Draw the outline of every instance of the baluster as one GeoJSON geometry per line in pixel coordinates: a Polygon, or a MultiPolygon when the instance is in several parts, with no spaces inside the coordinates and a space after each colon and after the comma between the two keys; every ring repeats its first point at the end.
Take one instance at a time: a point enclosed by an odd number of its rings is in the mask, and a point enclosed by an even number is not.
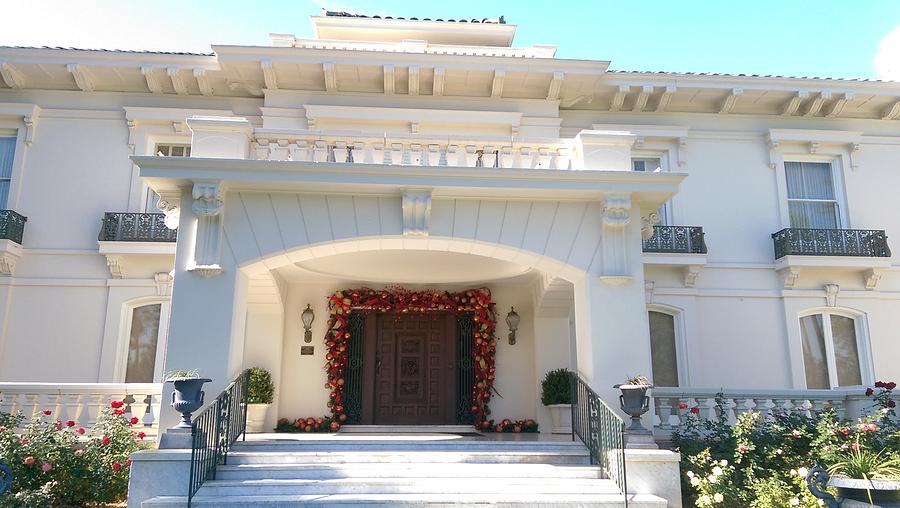
{"type": "Polygon", "coordinates": [[[671,430],[672,428],[670,420],[673,412],[672,399],[668,397],[662,397],[657,399],[657,414],[660,420],[659,428],[665,430],[671,430]]]}
{"type": "Polygon", "coordinates": [[[799,414],[807,414],[807,399],[791,398],[790,402],[793,408],[793,411],[799,414]]]}
{"type": "Polygon", "coordinates": [[[152,409],[153,394],[147,394],[143,399],[143,413],[141,419],[144,427],[152,427],[155,421],[154,415],[152,409]]]}
{"type": "Polygon", "coordinates": [[[422,144],[415,143],[410,145],[409,152],[409,164],[417,166],[428,165],[423,163],[423,157],[422,144]]]}
{"type": "Polygon", "coordinates": [[[825,401],[820,399],[811,400],[811,411],[817,414],[822,412],[825,408],[825,401]]]}
{"type": "Polygon", "coordinates": [[[533,167],[533,162],[534,157],[531,148],[527,147],[523,147],[519,149],[518,157],[519,161],[517,167],[529,169],[533,167]]]}
{"type": "Polygon", "coordinates": [[[85,395],[85,397],[89,399],[86,405],[87,418],[84,424],[89,427],[93,425],[96,421],[102,408],[110,403],[110,397],[102,394],[85,395]]]}
{"type": "Polygon", "coordinates": [[[506,168],[510,168],[514,167],[514,160],[515,156],[512,147],[504,147],[500,149],[499,160],[499,167],[506,168]]]}
{"type": "Polygon", "coordinates": [[[129,420],[133,415],[132,405],[135,401],[135,398],[130,394],[126,393],[121,399],[125,404],[123,408],[125,412],[123,416],[124,419],[129,420]]]}
{"type": "Polygon", "coordinates": [[[748,410],[747,406],[746,406],[748,399],[743,397],[733,399],[734,405],[733,411],[734,411],[735,420],[739,419],[742,414],[747,412],[748,410]]]}
{"type": "Polygon", "coordinates": [[[765,416],[769,412],[768,403],[769,399],[765,398],[753,398],[754,406],[754,410],[761,413],[765,416]]]}
{"type": "Polygon", "coordinates": [[[482,166],[488,168],[492,168],[497,167],[496,165],[497,159],[496,148],[492,146],[485,146],[483,150],[482,161],[482,166]]]}
{"type": "Polygon", "coordinates": [[[536,165],[535,163],[534,168],[539,169],[546,169],[550,167],[550,162],[551,156],[548,148],[539,148],[538,152],[536,165]]]}
{"type": "Polygon", "coordinates": [[[457,145],[448,145],[446,152],[446,156],[447,165],[452,166],[460,166],[465,165],[459,162],[464,158],[460,152],[460,147],[457,145]]]}
{"type": "Polygon", "coordinates": [[[557,154],[555,162],[555,168],[558,169],[565,170],[569,169],[570,161],[570,150],[567,148],[560,148],[557,150],[557,154]]]}
{"type": "Polygon", "coordinates": [[[773,414],[780,412],[785,412],[785,405],[788,399],[784,398],[773,398],[772,400],[773,406],[771,412],[773,414]]]}
{"type": "Polygon", "coordinates": [[[329,161],[333,162],[346,163],[347,161],[347,143],[344,141],[336,141],[330,148],[329,161]]]}
{"type": "Polygon", "coordinates": [[[33,393],[28,395],[31,402],[31,411],[26,411],[25,413],[26,419],[30,419],[31,416],[36,412],[40,411],[42,402],[40,393],[33,393]]]}
{"type": "Polygon", "coordinates": [[[402,156],[403,146],[399,143],[391,143],[389,152],[390,158],[385,164],[403,164],[402,156]]]}
{"type": "Polygon", "coordinates": [[[837,416],[838,420],[842,420],[846,418],[846,412],[845,401],[842,399],[832,401],[832,406],[834,407],[836,416],[837,416]]]}
{"type": "Polygon", "coordinates": [[[388,150],[385,149],[385,145],[382,143],[373,143],[372,148],[372,155],[373,163],[378,164],[388,164],[390,163],[385,161],[388,156],[388,150]]]}
{"type": "Polygon", "coordinates": [[[328,158],[328,147],[325,141],[315,141],[312,150],[312,162],[327,162],[328,158]]]}
{"type": "Polygon", "coordinates": [[[700,411],[699,418],[703,421],[709,420],[710,409],[708,405],[709,398],[705,397],[695,397],[696,404],[700,411]]]}
{"type": "Polygon", "coordinates": [[[449,148],[440,150],[440,153],[437,165],[440,166],[447,166],[449,157],[448,151],[449,148]]]}
{"type": "Polygon", "coordinates": [[[5,412],[12,414],[16,413],[16,408],[17,404],[18,394],[14,393],[8,393],[0,392],[0,411],[5,412]]]}
{"type": "Polygon", "coordinates": [[[409,145],[405,144],[401,144],[401,151],[400,164],[405,165],[412,165],[411,153],[410,155],[409,145]]]}
{"type": "Polygon", "coordinates": [[[466,145],[464,155],[465,157],[463,167],[475,167],[478,159],[477,147],[473,145],[466,145]]]}
{"type": "Polygon", "coordinates": [[[428,151],[426,159],[423,165],[432,166],[436,166],[441,165],[440,163],[441,155],[439,151],[440,147],[436,144],[428,144],[428,151]]]}
{"type": "Polygon", "coordinates": [[[270,149],[269,144],[270,144],[269,140],[265,139],[258,139],[256,146],[256,159],[261,160],[269,160],[270,149]]]}
{"type": "Polygon", "coordinates": [[[348,161],[355,163],[372,163],[367,149],[367,143],[364,141],[353,141],[352,145],[349,148],[348,161]]]}

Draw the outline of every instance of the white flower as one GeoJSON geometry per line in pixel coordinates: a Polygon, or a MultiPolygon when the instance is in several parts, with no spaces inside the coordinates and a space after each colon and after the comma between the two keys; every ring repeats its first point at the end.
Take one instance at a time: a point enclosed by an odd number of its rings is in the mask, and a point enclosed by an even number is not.
{"type": "Polygon", "coordinates": [[[818,501],[817,499],[817,504],[820,506],[825,506],[825,504],[823,500],[819,499],[818,501]]]}
{"type": "Polygon", "coordinates": [[[808,474],[808,469],[804,467],[800,467],[797,472],[798,476],[805,478],[808,474]]]}
{"type": "Polygon", "coordinates": [[[708,495],[704,495],[700,497],[699,501],[703,504],[709,504],[710,502],[711,501],[709,496],[708,495]]]}
{"type": "Polygon", "coordinates": [[[720,462],[720,466],[722,467],[726,467],[728,465],[728,461],[726,459],[722,459],[720,462]]]}
{"type": "Polygon", "coordinates": [[[724,501],[724,496],[720,493],[715,493],[713,498],[716,503],[720,503],[724,501]]]}
{"type": "Polygon", "coordinates": [[[775,452],[776,455],[781,455],[783,452],[783,450],[779,448],[780,449],[776,449],[775,452]]]}
{"type": "Polygon", "coordinates": [[[701,480],[697,477],[692,477],[690,480],[691,485],[695,487],[699,486],[701,484],[701,480]]]}
{"type": "Polygon", "coordinates": [[[722,467],[716,466],[712,469],[712,474],[716,476],[722,475],[723,473],[722,467]]]}
{"type": "Polygon", "coordinates": [[[789,502],[791,506],[797,506],[800,504],[800,500],[799,499],[795,497],[796,498],[792,498],[789,502]]]}
{"type": "Polygon", "coordinates": [[[694,477],[694,473],[691,471],[689,471],[686,473],[687,477],[692,478],[694,477]]]}
{"type": "Polygon", "coordinates": [[[714,484],[715,483],[717,482],[717,477],[715,474],[711,474],[708,478],[709,482],[714,484]]]}
{"type": "Polygon", "coordinates": [[[793,476],[798,474],[797,471],[798,470],[792,469],[790,471],[790,475],[793,476]]]}

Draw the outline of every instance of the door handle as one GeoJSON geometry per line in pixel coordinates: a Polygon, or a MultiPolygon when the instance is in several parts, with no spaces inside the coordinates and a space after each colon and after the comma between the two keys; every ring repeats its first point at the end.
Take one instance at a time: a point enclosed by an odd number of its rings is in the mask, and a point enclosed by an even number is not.
{"type": "Polygon", "coordinates": [[[382,361],[381,357],[376,357],[375,367],[376,371],[376,374],[379,374],[382,363],[382,361]]]}

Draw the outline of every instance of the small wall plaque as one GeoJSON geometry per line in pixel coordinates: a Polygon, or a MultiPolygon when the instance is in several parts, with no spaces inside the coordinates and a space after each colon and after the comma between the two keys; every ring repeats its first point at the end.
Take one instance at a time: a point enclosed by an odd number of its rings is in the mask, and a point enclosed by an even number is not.
{"type": "Polygon", "coordinates": [[[301,346],[301,355],[314,355],[314,346],[301,346]]]}

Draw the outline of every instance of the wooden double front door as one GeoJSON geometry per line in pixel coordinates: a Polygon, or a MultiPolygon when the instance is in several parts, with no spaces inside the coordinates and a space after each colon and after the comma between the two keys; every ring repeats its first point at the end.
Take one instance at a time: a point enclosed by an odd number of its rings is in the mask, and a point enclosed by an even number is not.
{"type": "Polygon", "coordinates": [[[457,423],[457,389],[458,379],[456,317],[447,313],[425,313],[391,314],[371,314],[366,317],[361,375],[361,394],[362,402],[360,423],[380,425],[427,425],[457,423]]]}

